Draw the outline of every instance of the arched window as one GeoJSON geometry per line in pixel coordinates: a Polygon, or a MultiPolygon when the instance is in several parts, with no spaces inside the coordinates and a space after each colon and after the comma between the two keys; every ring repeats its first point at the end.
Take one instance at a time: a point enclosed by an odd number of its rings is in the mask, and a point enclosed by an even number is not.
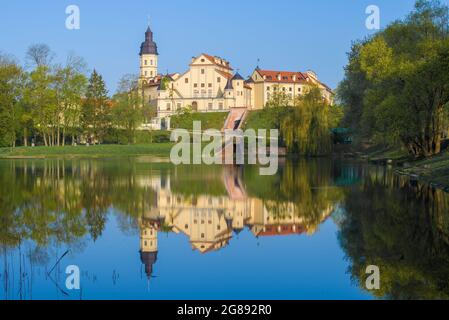
{"type": "Polygon", "coordinates": [[[197,111],[198,109],[198,104],[195,100],[193,103],[192,101],[192,109],[193,111],[197,111]]]}

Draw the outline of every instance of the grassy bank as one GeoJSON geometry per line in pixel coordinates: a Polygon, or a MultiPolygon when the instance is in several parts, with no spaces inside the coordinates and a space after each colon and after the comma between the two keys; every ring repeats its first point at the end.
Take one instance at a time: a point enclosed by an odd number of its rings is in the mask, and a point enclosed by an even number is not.
{"type": "Polygon", "coordinates": [[[225,121],[228,115],[228,112],[217,112],[209,113],[191,112],[187,112],[179,115],[171,116],[171,129],[183,129],[192,130],[194,121],[200,121],[202,130],[213,129],[221,130],[224,126],[225,121]]]}
{"type": "Polygon", "coordinates": [[[13,149],[9,148],[0,148],[0,158],[40,158],[63,157],[120,157],[144,155],[161,156],[169,156],[172,145],[171,143],[159,143],[155,144],[123,145],[104,145],[86,146],[82,145],[76,146],[52,147],[18,147],[13,149]]]}
{"type": "Polygon", "coordinates": [[[431,183],[438,187],[449,191],[449,150],[439,155],[429,158],[421,160],[405,163],[403,167],[396,170],[400,174],[405,174],[424,182],[431,183]]]}

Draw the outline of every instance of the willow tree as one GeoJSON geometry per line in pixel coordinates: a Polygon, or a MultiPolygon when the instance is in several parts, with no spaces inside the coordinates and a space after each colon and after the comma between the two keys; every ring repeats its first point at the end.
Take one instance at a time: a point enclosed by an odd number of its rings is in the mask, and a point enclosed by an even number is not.
{"type": "Polygon", "coordinates": [[[284,116],[281,122],[281,132],[289,151],[312,156],[323,155],[328,154],[331,150],[332,144],[330,106],[323,98],[321,94],[321,90],[317,87],[311,87],[306,94],[295,99],[294,106],[290,111],[288,115],[284,116]]]}
{"type": "Polygon", "coordinates": [[[420,0],[416,2],[415,9],[406,19],[391,24],[387,28],[361,43],[354,45],[344,79],[339,88],[340,97],[347,110],[346,118],[354,129],[376,143],[401,144],[415,157],[427,157],[440,152],[442,138],[447,128],[449,97],[449,9],[436,0],[420,0]]]}

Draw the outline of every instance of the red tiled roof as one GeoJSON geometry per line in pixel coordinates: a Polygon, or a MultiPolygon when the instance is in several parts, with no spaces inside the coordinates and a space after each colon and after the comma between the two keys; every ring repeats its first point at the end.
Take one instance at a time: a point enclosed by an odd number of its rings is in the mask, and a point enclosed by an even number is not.
{"type": "Polygon", "coordinates": [[[267,226],[265,227],[265,231],[261,231],[258,235],[259,236],[271,236],[284,235],[301,234],[305,231],[303,226],[296,224],[297,225],[273,225],[267,226]],[[295,226],[296,230],[294,230],[294,226],[295,226]],[[280,226],[281,230],[278,229],[280,226]]]}
{"type": "Polygon", "coordinates": [[[230,79],[234,76],[233,75],[229,73],[221,71],[221,70],[216,69],[215,71],[220,74],[224,77],[229,80],[230,79]]]}
{"type": "Polygon", "coordinates": [[[233,70],[230,65],[226,60],[222,59],[223,60],[228,63],[225,65],[220,64],[215,61],[215,57],[213,56],[208,54],[202,53],[202,55],[212,63],[220,67],[230,69],[228,70],[233,70]]]}
{"type": "Polygon", "coordinates": [[[298,83],[303,82],[307,80],[307,78],[303,73],[299,72],[280,71],[264,70],[258,70],[258,73],[263,77],[265,77],[265,81],[269,82],[286,83],[298,83]],[[292,80],[294,76],[296,76],[296,80],[292,80]],[[280,75],[280,79],[279,81],[279,77],[280,75]]]}

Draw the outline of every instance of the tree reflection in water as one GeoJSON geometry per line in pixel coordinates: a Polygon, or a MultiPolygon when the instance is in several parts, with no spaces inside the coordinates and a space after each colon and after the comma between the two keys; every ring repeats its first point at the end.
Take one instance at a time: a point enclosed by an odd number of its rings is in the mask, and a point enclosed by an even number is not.
{"type": "MultiPolygon", "coordinates": [[[[348,259],[353,280],[363,289],[365,277],[365,267],[370,264],[379,265],[381,272],[381,291],[373,292],[377,297],[392,298],[448,298],[449,260],[448,195],[425,186],[409,184],[406,179],[395,176],[388,170],[359,164],[318,160],[287,161],[275,176],[260,176],[257,167],[197,166],[172,166],[166,163],[150,163],[137,159],[109,160],[22,160],[0,161],[0,243],[3,262],[1,280],[5,298],[31,298],[34,269],[38,267],[49,269],[68,248],[73,256],[82,254],[84,249],[102,237],[109,220],[115,219],[122,233],[140,238],[139,254],[146,276],[150,279],[158,260],[159,234],[169,232],[182,234],[194,250],[203,254],[225,248],[236,234],[246,229],[255,237],[307,234],[314,234],[323,222],[335,212],[333,219],[339,227],[339,239],[348,259]]],[[[59,267],[55,271],[57,281],[65,275],[59,267]]]]}
{"type": "Polygon", "coordinates": [[[427,185],[410,182],[407,178],[394,175],[383,167],[376,170],[367,170],[364,174],[364,183],[347,190],[344,205],[346,213],[340,224],[341,230],[339,236],[341,245],[344,249],[351,264],[350,271],[354,280],[364,289],[366,276],[365,269],[367,265],[376,265],[380,267],[381,285],[380,290],[370,292],[379,298],[400,299],[449,299],[449,195],[439,190],[435,190],[427,185]]]}

